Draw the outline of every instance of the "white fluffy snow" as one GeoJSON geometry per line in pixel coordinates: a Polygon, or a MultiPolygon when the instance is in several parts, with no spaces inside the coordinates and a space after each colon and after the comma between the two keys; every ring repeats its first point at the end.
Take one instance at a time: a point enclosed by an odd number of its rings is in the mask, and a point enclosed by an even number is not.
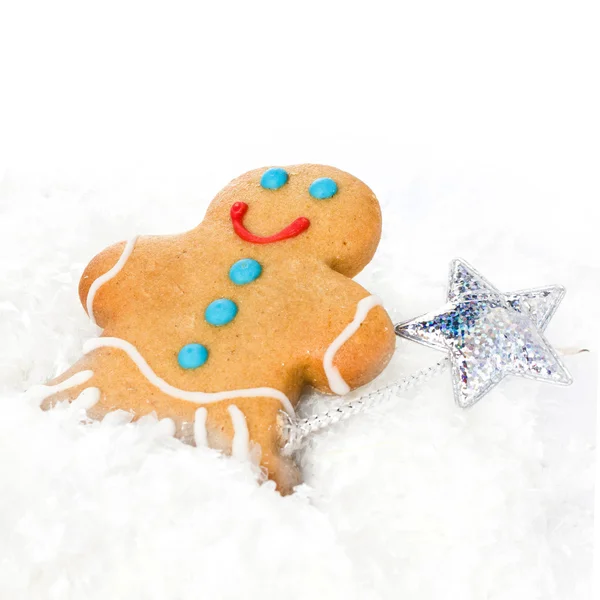
{"type": "MultiPolygon", "coordinates": [[[[83,341],[97,334],[78,303],[76,285],[86,260],[107,244],[140,233],[177,231],[197,223],[217,186],[197,176],[184,185],[167,176],[146,180],[134,174],[106,187],[97,182],[66,184],[8,172],[0,190],[0,598],[319,598],[587,599],[591,561],[595,372],[595,341],[586,319],[597,287],[595,270],[550,232],[558,217],[528,215],[524,199],[535,192],[510,181],[508,191],[500,179],[428,178],[397,187],[387,173],[372,166],[372,173],[359,173],[380,194],[385,222],[383,241],[374,262],[358,279],[384,300],[395,321],[410,317],[443,303],[449,259],[460,254],[503,290],[560,282],[567,286],[568,294],[547,332],[557,348],[588,348],[594,351],[565,357],[577,383],[567,389],[519,379],[507,380],[471,411],[454,407],[448,373],[365,416],[353,419],[317,437],[300,456],[306,483],[291,497],[281,498],[270,483],[258,485],[251,467],[207,449],[188,447],[172,439],[170,426],[148,417],[133,425],[125,414],[115,413],[101,423],[87,423],[83,408],[63,405],[46,414],[21,398],[18,392],[61,371],[80,355],[83,341]],[[476,212],[485,197],[487,212],[476,212]]],[[[441,354],[401,340],[395,358],[376,386],[436,361],[441,354]]],[[[331,400],[311,399],[304,412],[323,411],[331,400]]],[[[223,169],[221,183],[236,175],[223,169]]]]}

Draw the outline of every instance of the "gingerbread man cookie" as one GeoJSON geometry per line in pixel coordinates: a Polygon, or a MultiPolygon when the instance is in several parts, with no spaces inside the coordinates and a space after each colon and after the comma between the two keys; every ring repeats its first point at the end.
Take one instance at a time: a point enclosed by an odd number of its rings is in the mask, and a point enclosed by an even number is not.
{"type": "Polygon", "coordinates": [[[69,370],[46,386],[37,387],[44,409],[60,401],[77,399],[88,407],[89,416],[97,419],[116,409],[128,410],[137,418],[153,412],[160,418],[172,418],[180,438],[221,449],[243,459],[254,451],[268,475],[285,494],[300,480],[294,462],[280,455],[280,410],[292,414],[305,386],[340,395],[369,382],[384,369],[394,351],[395,339],[392,323],[378,299],[351,279],[371,260],[380,239],[381,217],[378,201],[371,190],[355,177],[332,167],[311,164],[251,171],[232,181],[211,203],[201,224],[181,235],[137,237],[110,247],[91,260],[80,281],[79,294],[87,313],[103,330],[102,335],[84,344],[84,356],[69,370]]]}

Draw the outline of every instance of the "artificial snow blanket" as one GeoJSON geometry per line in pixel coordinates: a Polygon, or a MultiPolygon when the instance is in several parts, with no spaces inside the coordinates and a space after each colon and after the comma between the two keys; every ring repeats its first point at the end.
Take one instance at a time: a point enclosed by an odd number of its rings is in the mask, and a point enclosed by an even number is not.
{"type": "MultiPolygon", "coordinates": [[[[569,292],[546,332],[576,380],[568,389],[522,379],[506,379],[474,408],[464,411],[454,406],[449,372],[316,436],[298,455],[305,481],[291,496],[281,497],[270,482],[259,484],[255,468],[209,449],[186,446],[173,438],[170,424],[148,417],[134,423],[125,412],[110,413],[102,422],[88,422],[84,406],[63,404],[45,413],[21,396],[25,389],[60,373],[80,356],[83,342],[99,333],[78,303],[77,283],[85,263],[104,246],[135,235],[180,232],[198,223],[219,185],[199,179],[173,195],[167,182],[120,179],[109,185],[58,181],[7,173],[0,190],[0,599],[252,599],[287,598],[445,600],[587,599],[591,559],[596,353],[594,332],[585,318],[597,293],[597,271],[565,236],[557,241],[555,230],[568,231],[557,215],[529,214],[524,198],[534,190],[515,194],[498,181],[426,180],[399,188],[377,171],[356,174],[373,187],[383,205],[384,235],[374,261],[357,279],[383,300],[395,323],[443,305],[448,264],[456,255],[468,260],[504,292],[561,282],[569,292]],[[489,206],[502,206],[502,210],[480,211],[483,197],[489,206]]],[[[395,357],[370,390],[438,361],[440,353],[398,339],[395,357]]],[[[336,400],[311,396],[300,413],[306,415],[327,410],[336,400]]],[[[222,184],[236,174],[223,172],[222,184]]]]}

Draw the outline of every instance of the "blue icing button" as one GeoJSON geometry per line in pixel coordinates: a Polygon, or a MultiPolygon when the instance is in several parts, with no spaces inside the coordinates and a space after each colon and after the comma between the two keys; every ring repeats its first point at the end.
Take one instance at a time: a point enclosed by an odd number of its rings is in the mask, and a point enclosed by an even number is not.
{"type": "Polygon", "coordinates": [[[337,185],[333,179],[329,178],[319,178],[312,182],[309,188],[309,192],[312,197],[318,199],[326,199],[330,198],[336,194],[338,190],[337,185]]]}
{"type": "Polygon", "coordinates": [[[250,258],[246,258],[237,261],[230,267],[229,276],[230,280],[237,285],[244,285],[257,279],[262,274],[262,266],[255,260],[250,258]]]}
{"type": "Polygon", "coordinates": [[[178,362],[181,367],[185,369],[194,369],[204,365],[208,357],[208,351],[204,345],[196,343],[191,343],[182,347],[178,354],[178,362]]]}
{"type": "Polygon", "coordinates": [[[205,311],[205,318],[208,323],[215,326],[222,326],[227,324],[234,319],[238,311],[237,305],[230,299],[223,298],[211,302],[207,307],[205,311]]]}
{"type": "Polygon", "coordinates": [[[267,189],[276,190],[280,188],[287,183],[289,177],[287,172],[281,168],[271,168],[264,172],[261,178],[260,183],[263,188],[267,189]]]}

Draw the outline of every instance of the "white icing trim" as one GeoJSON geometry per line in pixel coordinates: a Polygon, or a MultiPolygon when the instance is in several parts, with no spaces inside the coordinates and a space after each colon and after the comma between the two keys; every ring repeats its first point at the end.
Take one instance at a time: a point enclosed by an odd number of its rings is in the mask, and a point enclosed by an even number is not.
{"type": "Polygon", "coordinates": [[[88,410],[97,404],[101,397],[101,392],[99,388],[95,387],[90,387],[84,389],[79,395],[71,404],[74,408],[88,410]]]}
{"type": "Polygon", "coordinates": [[[88,381],[93,375],[93,370],[85,370],[76,373],[67,379],[59,383],[51,385],[35,385],[28,389],[26,393],[26,397],[37,401],[41,404],[44,400],[52,395],[82,384],[88,381]]]}
{"type": "Polygon", "coordinates": [[[194,435],[195,445],[198,447],[204,446],[204,447],[208,446],[207,437],[206,423],[207,415],[207,410],[205,407],[201,407],[196,410],[195,414],[194,427],[194,435]]]}
{"type": "Polygon", "coordinates": [[[338,368],[333,365],[335,355],[342,345],[352,337],[357,331],[366,318],[371,309],[377,306],[382,306],[382,302],[378,297],[371,295],[359,301],[353,321],[348,325],[344,329],[328,348],[325,353],[323,361],[323,365],[330,389],[336,394],[341,395],[347,394],[351,389],[341,375],[338,368]]]}
{"type": "Polygon", "coordinates": [[[200,404],[205,404],[245,397],[271,397],[279,400],[287,413],[292,417],[296,414],[290,401],[284,393],[273,388],[265,387],[235,390],[211,393],[206,392],[182,390],[171,385],[161,378],[157,376],[142,356],[135,346],[125,340],[114,337],[102,337],[89,340],[84,343],[83,350],[85,354],[102,347],[112,347],[122,350],[128,354],[131,359],[136,365],[144,377],[162,392],[175,398],[200,404]]]}
{"type": "Polygon", "coordinates": [[[108,271],[96,279],[92,284],[89,289],[86,302],[86,307],[88,315],[92,323],[96,324],[96,322],[93,311],[93,304],[95,296],[100,287],[113,278],[121,271],[133,251],[136,242],[139,236],[135,236],[126,242],[125,246],[121,255],[116,264],[108,271]]]}
{"type": "Polygon", "coordinates": [[[228,411],[230,415],[234,433],[232,441],[232,457],[241,460],[247,460],[249,457],[249,434],[245,414],[234,404],[228,406],[228,411]]]}

